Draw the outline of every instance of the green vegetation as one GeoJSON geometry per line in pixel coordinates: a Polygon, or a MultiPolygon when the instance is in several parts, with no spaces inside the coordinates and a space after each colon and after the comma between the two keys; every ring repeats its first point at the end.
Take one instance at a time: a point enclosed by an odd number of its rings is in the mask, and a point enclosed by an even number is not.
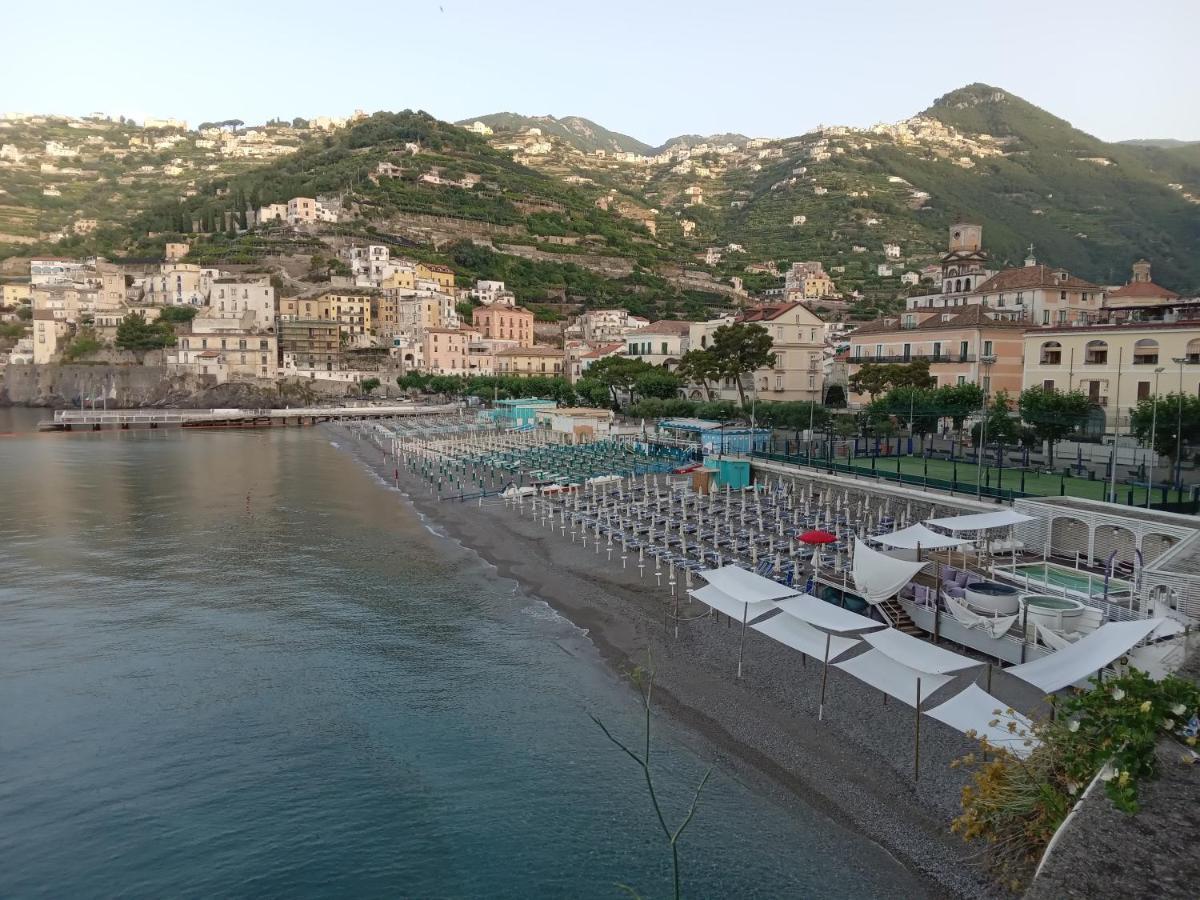
{"type": "MultiPolygon", "coordinates": [[[[1139,784],[1160,774],[1157,747],[1163,740],[1189,748],[1196,746],[1197,737],[1183,734],[1188,721],[1200,712],[1200,690],[1191,682],[1171,675],[1157,682],[1138,670],[1104,682],[1093,677],[1091,690],[1077,693],[1058,706],[1056,718],[1024,727],[1009,709],[994,711],[994,726],[1005,727],[1032,749],[1024,759],[982,740],[982,753],[969,755],[955,764],[972,769],[972,783],[962,791],[962,812],[951,827],[966,840],[985,842],[985,857],[995,877],[1016,892],[1026,884],[1050,840],[1093,779],[1098,777],[1114,807],[1128,814],[1137,813],[1139,784]]],[[[1195,758],[1185,751],[1180,764],[1190,764],[1195,758]]]]}
{"type": "Polygon", "coordinates": [[[1075,433],[1087,423],[1092,406],[1091,401],[1079,391],[1066,392],[1038,387],[1030,387],[1021,392],[1018,403],[1022,421],[1030,428],[1036,440],[1049,442],[1049,462],[1052,467],[1054,460],[1053,454],[1055,442],[1075,433]]]}
{"type": "Polygon", "coordinates": [[[372,377],[363,380],[360,384],[360,389],[364,395],[369,395],[381,386],[381,383],[380,379],[372,377]]]}
{"type": "Polygon", "coordinates": [[[199,311],[197,307],[187,306],[165,306],[160,311],[158,321],[170,325],[190,323],[196,316],[199,311]]]}
{"type": "Polygon", "coordinates": [[[906,387],[922,389],[933,387],[937,381],[929,372],[929,361],[923,359],[901,364],[884,364],[867,362],[848,380],[852,392],[869,394],[872,398],[893,388],[906,387]]]}
{"type": "Polygon", "coordinates": [[[1173,393],[1157,398],[1148,398],[1141,401],[1131,414],[1131,428],[1144,445],[1151,446],[1156,452],[1169,458],[1173,469],[1181,442],[1184,447],[1200,442],[1200,397],[1173,393]]]}
{"type": "Polygon", "coordinates": [[[75,337],[63,350],[62,357],[65,362],[73,362],[88,356],[102,349],[103,345],[96,335],[94,329],[87,327],[81,327],[75,337]]]}
{"type": "Polygon", "coordinates": [[[143,314],[139,312],[131,312],[118,324],[115,343],[118,349],[138,352],[161,349],[175,345],[176,339],[173,330],[168,322],[147,322],[143,314]]]}
{"type": "Polygon", "coordinates": [[[584,154],[598,150],[631,152],[641,154],[654,153],[654,148],[627,135],[611,131],[585,118],[570,116],[560,119],[550,116],[530,117],[507,112],[502,112],[461,120],[457,124],[467,127],[477,120],[500,133],[520,132],[530,128],[539,128],[543,136],[559,138],[584,154]]]}
{"type": "Polygon", "coordinates": [[[716,361],[719,374],[723,377],[733,379],[737,385],[741,406],[746,406],[745,388],[742,380],[744,375],[750,374],[759,369],[773,364],[775,356],[772,350],[772,340],[764,326],[754,323],[736,323],[717,327],[713,333],[711,346],[705,352],[711,353],[716,361]]]}

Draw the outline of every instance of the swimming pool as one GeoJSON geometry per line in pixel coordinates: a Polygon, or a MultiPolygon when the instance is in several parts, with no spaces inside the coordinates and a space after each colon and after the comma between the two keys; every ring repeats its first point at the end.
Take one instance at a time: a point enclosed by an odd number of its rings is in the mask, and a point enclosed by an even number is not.
{"type": "MultiPolygon", "coordinates": [[[[1061,588],[1085,596],[1101,597],[1104,593],[1104,576],[1076,570],[1050,563],[1027,563],[1015,566],[1016,575],[1027,579],[1029,584],[1061,588]]],[[[1108,584],[1108,595],[1112,595],[1129,592],[1132,588],[1129,582],[1112,577],[1108,584]]]]}

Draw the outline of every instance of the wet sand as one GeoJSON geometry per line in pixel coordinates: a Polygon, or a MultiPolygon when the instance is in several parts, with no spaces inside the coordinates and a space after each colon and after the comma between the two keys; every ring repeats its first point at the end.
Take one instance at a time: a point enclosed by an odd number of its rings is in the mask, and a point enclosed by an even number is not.
{"type": "MultiPolygon", "coordinates": [[[[651,558],[640,575],[635,554],[622,570],[619,542],[609,552],[603,538],[599,550],[544,526],[498,499],[437,502],[426,483],[404,471],[377,449],[338,426],[327,425],[342,446],[404,492],[410,502],[434,524],[583,629],[612,667],[624,673],[653,659],[656,711],[667,714],[697,735],[697,751],[801,814],[809,806],[878,843],[914,874],[912,884],[896,886],[896,896],[977,897],[997,894],[964,843],[947,829],[958,810],[964,770],[948,768],[951,761],[977,748],[972,740],[925,715],[921,718],[920,780],[914,778],[915,711],[833,667],[828,669],[824,721],[817,720],[822,664],[747,628],[742,679],[736,677],[739,623],[703,615],[708,608],[686,597],[682,573],[678,573],[681,618],[697,618],[679,625],[678,638],[668,616],[674,609],[664,565],[660,588],[651,558]]],[[[957,691],[954,682],[929,697],[928,709],[957,691]]],[[[983,677],[974,669],[957,684],[983,677]]]]}

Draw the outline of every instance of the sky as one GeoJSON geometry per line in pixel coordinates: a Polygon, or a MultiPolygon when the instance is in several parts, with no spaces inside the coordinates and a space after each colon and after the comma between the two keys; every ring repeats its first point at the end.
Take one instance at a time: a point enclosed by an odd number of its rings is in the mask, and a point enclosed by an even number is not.
{"type": "Polygon", "coordinates": [[[975,81],[1003,88],[1106,140],[1165,137],[1200,141],[1200,79],[1191,68],[1199,0],[1048,0],[987,3],[773,0],[589,0],[399,0],[288,0],[208,0],[204,4],[81,0],[56,0],[51,11],[32,1],[6,4],[3,29],[12,36],[0,57],[0,111],[186,118],[193,127],[201,121],[239,118],[252,125],[269,119],[414,108],[451,121],[499,111],[538,115],[580,115],[654,145],[680,133],[738,132],[765,137],[794,136],[822,123],[863,126],[910,117],[945,93],[975,81]]]}

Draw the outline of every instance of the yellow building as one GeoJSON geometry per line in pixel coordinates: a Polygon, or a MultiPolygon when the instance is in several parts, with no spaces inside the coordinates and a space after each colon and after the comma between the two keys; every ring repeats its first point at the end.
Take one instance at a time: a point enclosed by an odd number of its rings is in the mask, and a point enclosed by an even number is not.
{"type": "Polygon", "coordinates": [[[545,346],[514,347],[495,353],[495,370],[497,375],[559,376],[563,375],[564,353],[560,348],[545,346]]]}
{"type": "Polygon", "coordinates": [[[442,290],[451,291],[455,285],[455,275],[453,270],[446,266],[438,264],[417,263],[415,274],[416,279],[436,282],[442,290]]]}
{"type": "Polygon", "coordinates": [[[359,290],[329,290],[315,297],[299,297],[282,299],[278,303],[280,318],[286,320],[312,320],[337,321],[342,336],[350,343],[364,344],[368,342],[373,331],[374,323],[372,315],[372,292],[359,290]]]}
{"type": "Polygon", "coordinates": [[[1179,391],[1195,397],[1200,389],[1200,319],[1182,318],[1176,321],[1133,322],[1120,324],[1034,329],[1025,332],[1023,387],[1042,387],[1065,391],[1079,391],[1087,395],[1094,405],[1104,410],[1108,423],[1123,422],[1140,400],[1179,391]]]}

